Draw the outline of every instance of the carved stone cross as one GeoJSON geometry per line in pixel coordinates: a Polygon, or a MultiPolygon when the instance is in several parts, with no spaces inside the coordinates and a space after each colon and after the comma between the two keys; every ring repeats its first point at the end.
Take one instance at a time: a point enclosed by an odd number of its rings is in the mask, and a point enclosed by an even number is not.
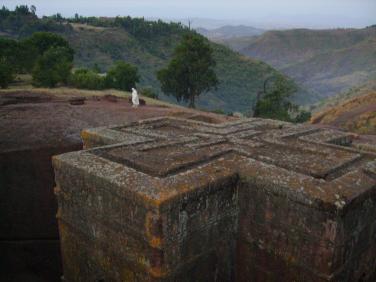
{"type": "Polygon", "coordinates": [[[249,119],[221,124],[211,124],[192,120],[164,117],[116,126],[85,130],[82,135],[86,150],[56,156],[53,160],[57,185],[55,189],[59,205],[58,215],[63,257],[64,275],[67,281],[353,281],[376,278],[376,154],[351,148],[352,135],[341,131],[260,119],[249,119]]]}

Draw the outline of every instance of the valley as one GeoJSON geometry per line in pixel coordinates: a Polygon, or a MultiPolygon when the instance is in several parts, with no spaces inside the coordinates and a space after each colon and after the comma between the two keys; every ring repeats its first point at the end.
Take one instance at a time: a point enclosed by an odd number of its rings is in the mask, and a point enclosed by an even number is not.
{"type": "Polygon", "coordinates": [[[244,55],[264,61],[295,80],[300,86],[308,91],[299,101],[303,104],[310,104],[348,90],[352,87],[359,86],[376,75],[376,25],[361,29],[342,29],[320,30],[298,29],[287,30],[269,31],[259,36],[244,37],[222,40],[220,42],[244,55]]]}

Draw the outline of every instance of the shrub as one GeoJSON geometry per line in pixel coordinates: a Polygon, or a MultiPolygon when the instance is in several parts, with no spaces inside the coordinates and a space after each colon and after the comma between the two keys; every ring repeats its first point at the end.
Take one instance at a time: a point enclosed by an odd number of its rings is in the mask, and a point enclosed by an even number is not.
{"type": "Polygon", "coordinates": [[[78,69],[72,74],[71,75],[69,79],[69,84],[77,88],[83,89],[98,90],[104,89],[105,78],[101,76],[97,73],[91,70],[85,69],[78,69]]]}
{"type": "Polygon", "coordinates": [[[126,91],[130,91],[132,87],[135,87],[140,78],[138,74],[138,71],[137,67],[127,63],[119,61],[108,71],[106,78],[106,87],[113,88],[126,91]]]}
{"type": "Polygon", "coordinates": [[[303,123],[309,121],[311,118],[311,112],[303,110],[298,113],[298,114],[295,118],[295,122],[298,123],[303,123]]]}
{"type": "Polygon", "coordinates": [[[73,59],[71,55],[70,50],[64,47],[52,47],[46,51],[43,55],[39,57],[32,71],[33,83],[35,86],[54,87],[59,83],[66,84],[71,73],[73,59]]]}
{"type": "Polygon", "coordinates": [[[225,113],[222,109],[213,109],[215,110],[213,110],[209,111],[216,114],[225,115],[226,115],[226,111],[225,113]]]}
{"type": "Polygon", "coordinates": [[[8,64],[4,62],[0,62],[0,87],[3,88],[7,88],[10,82],[11,83],[13,81],[14,77],[14,73],[12,67],[8,64]]]}
{"type": "Polygon", "coordinates": [[[141,95],[142,95],[146,97],[154,99],[158,99],[158,94],[155,93],[151,87],[145,87],[147,88],[142,88],[140,91],[141,95]]]}

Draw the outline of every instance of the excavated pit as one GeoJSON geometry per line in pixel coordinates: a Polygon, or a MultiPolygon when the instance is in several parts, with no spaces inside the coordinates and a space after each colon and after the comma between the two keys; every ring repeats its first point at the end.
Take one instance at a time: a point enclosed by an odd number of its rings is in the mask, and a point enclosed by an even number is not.
{"type": "MultiPolygon", "coordinates": [[[[53,193],[54,181],[54,175],[51,163],[51,156],[59,154],[82,149],[81,130],[87,128],[136,121],[141,119],[173,114],[182,115],[195,115],[189,112],[172,108],[153,106],[148,105],[134,109],[125,99],[117,98],[115,103],[108,99],[99,96],[85,97],[85,103],[80,105],[71,105],[72,100],[82,99],[82,97],[74,94],[61,96],[35,92],[21,91],[0,93],[0,254],[0,281],[59,281],[62,274],[58,231],[57,227],[56,216],[57,203],[53,193]]],[[[208,118],[216,122],[222,121],[227,118],[208,114],[208,118]]]]}

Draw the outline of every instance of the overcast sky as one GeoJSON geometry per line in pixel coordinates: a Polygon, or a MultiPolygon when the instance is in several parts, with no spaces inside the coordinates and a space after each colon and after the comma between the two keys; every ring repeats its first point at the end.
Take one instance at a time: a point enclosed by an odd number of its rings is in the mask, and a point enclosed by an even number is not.
{"type": "MultiPolygon", "coordinates": [[[[219,20],[213,25],[232,24],[250,24],[260,27],[275,27],[279,28],[302,27],[316,28],[335,27],[363,27],[369,25],[376,24],[376,0],[225,0],[122,0],[64,0],[36,0],[32,1],[2,0],[1,3],[7,7],[13,9],[15,5],[25,4],[37,6],[37,15],[50,15],[58,12],[65,16],[72,16],[76,13],[87,16],[123,16],[127,15],[169,19],[176,19],[197,18],[219,20]]],[[[194,19],[194,25],[210,25],[209,21],[203,21],[199,19],[194,19]]]]}

